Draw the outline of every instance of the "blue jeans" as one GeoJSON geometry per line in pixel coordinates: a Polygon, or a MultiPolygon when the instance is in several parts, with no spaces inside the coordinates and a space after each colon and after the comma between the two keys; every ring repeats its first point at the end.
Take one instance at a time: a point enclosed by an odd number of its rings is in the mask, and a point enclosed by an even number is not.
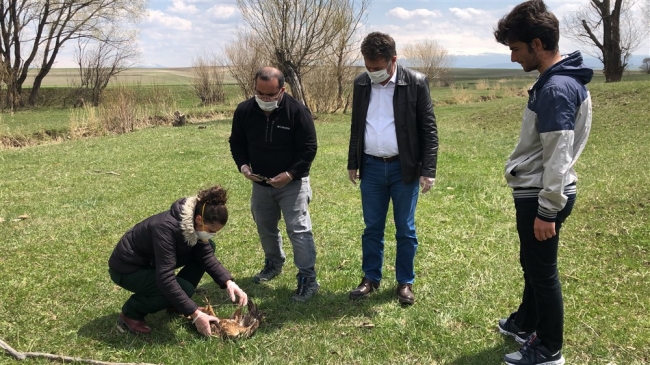
{"type": "Polygon", "coordinates": [[[262,247],[266,258],[277,267],[284,265],[286,257],[282,247],[282,238],[278,226],[282,214],[284,220],[288,237],[292,244],[294,256],[294,262],[299,271],[297,276],[316,278],[315,264],[316,258],[316,251],[312,231],[312,227],[308,207],[312,194],[309,177],[305,177],[300,180],[294,180],[281,188],[267,187],[253,182],[251,201],[251,211],[256,224],[262,247]]]}
{"type": "Polygon", "coordinates": [[[415,228],[415,213],[419,192],[419,183],[417,179],[409,184],[403,184],[400,160],[392,162],[383,162],[364,155],[362,159],[363,172],[360,185],[363,215],[365,228],[362,238],[362,269],[367,279],[377,283],[381,282],[384,253],[384,235],[389,202],[393,202],[393,212],[396,229],[396,248],[395,269],[396,279],[399,284],[413,284],[415,277],[414,260],[418,244],[415,228]]]}
{"type": "Polygon", "coordinates": [[[523,330],[529,332],[536,331],[538,337],[549,350],[553,353],[561,349],[563,344],[563,321],[564,317],[562,293],[558,270],[558,248],[561,228],[567,217],[571,214],[575,201],[575,196],[570,196],[564,208],[558,212],[555,222],[556,236],[540,242],[535,237],[533,228],[538,209],[538,199],[515,201],[517,228],[520,240],[520,262],[524,276],[524,288],[521,302],[515,318],[515,324],[523,330]]]}

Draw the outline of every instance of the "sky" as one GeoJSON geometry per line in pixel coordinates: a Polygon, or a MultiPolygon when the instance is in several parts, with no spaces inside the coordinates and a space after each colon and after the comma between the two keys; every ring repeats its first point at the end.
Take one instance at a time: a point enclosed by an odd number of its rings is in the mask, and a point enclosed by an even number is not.
{"type": "MultiPolygon", "coordinates": [[[[407,42],[430,38],[435,39],[453,55],[461,56],[499,53],[504,55],[504,61],[509,61],[509,49],[495,41],[492,33],[497,21],[521,1],[501,0],[421,0],[409,1],[387,0],[373,0],[362,32],[380,31],[391,35],[396,41],[398,47],[407,42]]],[[[220,54],[224,46],[235,40],[236,28],[245,26],[235,0],[150,0],[147,15],[137,26],[140,32],[138,43],[142,56],[138,66],[189,67],[195,58],[208,54],[220,54]]],[[[564,15],[587,4],[590,0],[544,0],[548,7],[561,21],[564,15]]],[[[71,50],[65,49],[57,63],[57,67],[73,67],[71,50]]],[[[564,54],[577,50],[578,46],[562,36],[559,49],[564,54]]],[[[650,56],[650,38],[633,54],[650,56]]]]}

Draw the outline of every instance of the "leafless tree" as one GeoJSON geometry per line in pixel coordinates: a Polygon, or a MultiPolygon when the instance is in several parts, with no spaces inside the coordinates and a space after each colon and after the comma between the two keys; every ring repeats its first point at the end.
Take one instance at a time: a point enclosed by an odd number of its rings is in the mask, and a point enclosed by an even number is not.
{"type": "MultiPolygon", "coordinates": [[[[650,28],[650,0],[643,0],[641,4],[641,15],[643,23],[646,28],[646,29],[650,28]]],[[[648,39],[646,45],[648,50],[650,50],[650,39],[648,39]]]]}
{"type": "MultiPolygon", "coordinates": [[[[0,90],[1,92],[4,86],[4,85],[8,85],[9,76],[9,72],[10,72],[5,63],[1,62],[0,63],[0,90]]],[[[10,110],[13,111],[13,104],[6,103],[2,104],[2,111],[4,111],[4,107],[6,106],[12,109],[10,110]]],[[[7,100],[9,100],[8,93],[6,93],[7,100]]]]}
{"type": "Polygon", "coordinates": [[[350,101],[354,77],[356,76],[358,67],[354,67],[354,61],[359,59],[358,52],[349,58],[341,57],[345,55],[333,53],[319,64],[310,67],[305,82],[306,97],[312,111],[319,113],[333,113],[341,110],[346,111],[350,101]]]}
{"type": "Polygon", "coordinates": [[[43,80],[52,68],[63,45],[71,39],[92,38],[101,33],[101,29],[115,25],[124,28],[130,23],[137,22],[145,13],[148,0],[1,0],[0,5],[0,61],[7,71],[3,80],[7,86],[6,103],[14,107],[22,103],[22,88],[30,68],[37,68],[29,100],[30,105],[35,103],[43,80]]]}
{"type": "Polygon", "coordinates": [[[640,69],[644,72],[648,74],[650,74],[650,57],[647,57],[643,59],[642,64],[640,67],[640,69]]]}
{"type": "Polygon", "coordinates": [[[78,66],[80,81],[80,88],[88,91],[83,95],[88,95],[91,103],[95,106],[99,105],[101,95],[104,90],[112,78],[121,72],[133,66],[139,57],[139,52],[136,46],[135,40],[136,32],[122,32],[115,28],[112,28],[104,35],[99,36],[94,39],[84,38],[78,39],[77,46],[75,53],[75,59],[78,66]]]}
{"type": "Polygon", "coordinates": [[[369,1],[351,2],[343,4],[349,8],[340,19],[343,23],[335,26],[341,30],[324,54],[321,60],[308,68],[308,76],[306,80],[306,96],[309,104],[315,112],[335,112],[342,109],[346,111],[350,101],[353,81],[357,71],[355,64],[360,58],[359,46],[361,38],[358,33],[359,28],[366,18],[369,1]]]}
{"type": "Polygon", "coordinates": [[[228,61],[228,69],[230,74],[236,81],[244,98],[250,98],[254,93],[254,87],[253,83],[255,74],[258,69],[269,64],[270,64],[270,57],[266,54],[266,50],[261,43],[262,39],[254,35],[247,31],[239,29],[236,40],[227,45],[224,50],[225,55],[228,61]]]}
{"type": "Polygon", "coordinates": [[[360,39],[358,31],[363,22],[365,22],[370,4],[370,0],[357,2],[353,1],[345,3],[344,15],[342,18],[342,24],[336,26],[341,29],[338,36],[333,43],[331,53],[333,60],[334,68],[333,73],[336,79],[336,88],[337,92],[336,97],[337,104],[333,112],[343,108],[346,110],[351,96],[352,85],[356,72],[354,65],[359,58],[359,49],[360,39]]]}
{"type": "Polygon", "coordinates": [[[444,85],[450,84],[450,72],[454,62],[453,56],[441,45],[434,39],[425,39],[405,44],[402,48],[402,55],[412,66],[425,74],[431,84],[437,81],[444,85]]]}
{"type": "Polygon", "coordinates": [[[223,81],[224,79],[222,63],[217,55],[213,53],[198,57],[192,61],[192,65],[194,76],[192,80],[192,86],[195,93],[201,100],[202,104],[207,105],[219,103],[225,101],[225,93],[223,87],[223,81]]]}
{"type": "Polygon", "coordinates": [[[308,68],[317,64],[322,60],[342,31],[348,29],[347,19],[361,19],[360,13],[355,13],[351,18],[349,11],[365,12],[371,0],[237,0],[238,6],[246,23],[254,35],[263,40],[262,44],[273,58],[273,65],[279,68],[284,74],[294,97],[306,103],[305,91],[303,87],[303,77],[308,68]]]}
{"type": "Polygon", "coordinates": [[[620,82],[630,56],[642,43],[650,29],[641,19],[641,12],[632,9],[635,5],[635,0],[590,0],[589,4],[583,8],[567,15],[563,20],[563,34],[572,39],[587,46],[586,53],[598,58],[603,63],[606,82],[620,82]]]}

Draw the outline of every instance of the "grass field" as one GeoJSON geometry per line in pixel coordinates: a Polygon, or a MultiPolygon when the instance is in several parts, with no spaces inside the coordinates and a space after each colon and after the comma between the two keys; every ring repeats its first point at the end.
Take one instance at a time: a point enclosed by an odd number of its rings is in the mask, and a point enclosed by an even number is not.
{"type": "MultiPolygon", "coordinates": [[[[201,122],[215,115],[230,116],[242,98],[238,87],[230,75],[224,70],[224,90],[226,94],[226,103],[214,106],[202,106],[199,99],[194,93],[190,84],[193,74],[192,68],[170,68],[166,69],[129,69],[122,73],[106,90],[104,98],[118,93],[125,88],[134,90],[132,94],[136,105],[154,105],[155,111],[149,110],[150,114],[170,119],[176,110],[188,116],[191,122],[201,122]]],[[[44,81],[38,108],[25,108],[12,113],[0,113],[0,138],[7,136],[13,139],[32,141],[39,144],[54,139],[69,139],[71,124],[80,111],[71,107],[76,97],[69,86],[76,70],[72,69],[53,69],[44,81]]],[[[452,69],[454,83],[449,87],[432,87],[431,91],[435,106],[442,106],[483,102],[515,96],[526,96],[526,89],[535,81],[535,73],[526,73],[519,69],[452,69]]],[[[650,81],[650,75],[637,72],[628,71],[623,78],[627,81],[650,81]]],[[[603,83],[605,78],[597,72],[591,85],[603,83]]],[[[29,76],[24,86],[32,85],[29,76]]],[[[29,89],[25,89],[25,94],[29,94],[29,89]]]]}
{"type": "MultiPolygon", "coordinates": [[[[363,228],[358,189],[347,181],[345,168],[349,128],[349,115],[321,115],[317,120],[319,150],[311,173],[314,195],[311,212],[318,252],[317,268],[322,291],[308,304],[293,304],[288,300],[296,286],[290,246],[285,273],[265,286],[253,284],[252,279],[264,262],[249,208],[250,186],[236,171],[228,150],[230,120],[216,120],[180,128],[154,127],[126,134],[74,140],[19,149],[0,150],[0,338],[20,351],[44,352],[104,361],[176,364],[500,364],[503,354],[517,350],[516,344],[496,331],[496,322],[516,308],[522,289],[512,198],[502,176],[503,164],[516,142],[525,98],[513,96],[481,102],[437,106],[440,140],[438,177],[434,191],[420,197],[416,219],[420,244],[416,262],[416,305],[404,309],[394,298],[394,229],[387,225],[385,279],[379,293],[360,303],[348,302],[347,293],[360,281],[360,235],[363,228]],[[218,182],[229,189],[230,222],[216,237],[217,255],[264,313],[266,320],[252,339],[235,341],[201,338],[187,321],[161,313],[147,317],[155,331],[148,337],[117,333],[114,321],[128,293],[113,285],[107,274],[107,258],[123,233],[145,217],[167,209],[174,200],[218,182]]],[[[636,81],[613,84],[595,83],[591,87],[594,104],[594,122],[590,140],[578,164],[578,203],[563,229],[560,252],[560,269],[565,298],[565,355],[568,364],[637,365],[650,363],[648,352],[650,329],[650,258],[650,161],[647,157],[650,134],[650,81],[636,81]]],[[[222,290],[205,278],[201,285],[219,315],[231,314],[234,309],[222,290]]],[[[0,364],[14,364],[12,357],[0,355],[0,364]]],[[[26,364],[47,364],[47,360],[27,360],[26,364]]],[[[202,305],[204,296],[193,297],[202,305]]],[[[47,119],[34,110],[35,118],[47,119]]]]}

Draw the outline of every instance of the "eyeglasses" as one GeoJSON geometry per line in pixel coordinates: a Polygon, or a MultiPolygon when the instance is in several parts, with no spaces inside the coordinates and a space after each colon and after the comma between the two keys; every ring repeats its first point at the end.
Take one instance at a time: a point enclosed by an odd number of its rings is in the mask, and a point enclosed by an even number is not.
{"type": "Polygon", "coordinates": [[[274,94],[268,94],[260,93],[259,91],[255,90],[255,96],[264,101],[275,101],[279,99],[281,92],[282,94],[282,88],[281,90],[274,94]]]}

